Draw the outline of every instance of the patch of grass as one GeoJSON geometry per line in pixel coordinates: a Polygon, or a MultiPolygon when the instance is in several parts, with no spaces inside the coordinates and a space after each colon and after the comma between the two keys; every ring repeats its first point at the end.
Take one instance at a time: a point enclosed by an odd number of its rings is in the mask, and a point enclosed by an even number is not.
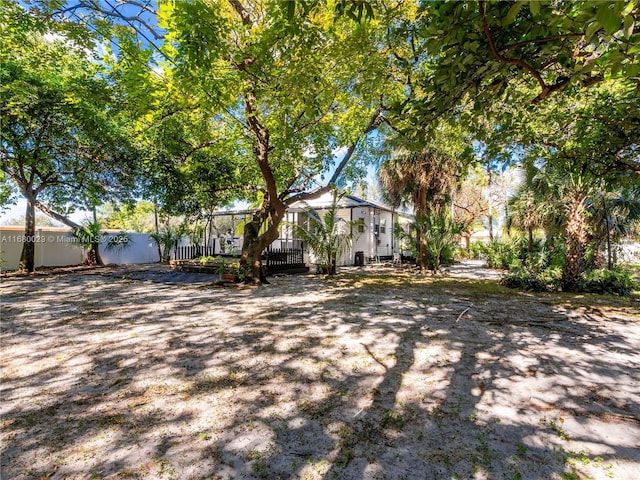
{"type": "Polygon", "coordinates": [[[395,412],[392,410],[388,410],[383,413],[382,424],[383,428],[391,427],[398,431],[402,429],[405,424],[405,420],[401,412],[395,412]]]}
{"type": "Polygon", "coordinates": [[[193,385],[193,391],[197,393],[205,393],[227,388],[241,386],[245,385],[251,381],[250,376],[241,371],[232,371],[227,374],[218,376],[204,375],[193,385]]]}
{"type": "Polygon", "coordinates": [[[170,479],[174,478],[175,470],[173,466],[170,461],[164,458],[155,458],[154,460],[158,469],[157,473],[158,477],[156,478],[163,478],[166,476],[170,479]]]}
{"type": "Polygon", "coordinates": [[[311,418],[314,419],[319,419],[326,416],[332,410],[338,405],[339,401],[332,396],[326,399],[317,401],[303,401],[300,406],[300,410],[311,418]]]}
{"type": "Polygon", "coordinates": [[[576,472],[570,471],[565,471],[567,472],[562,472],[561,476],[562,480],[581,480],[581,478],[574,473],[576,472]]]}
{"type": "Polygon", "coordinates": [[[564,421],[564,420],[561,416],[557,421],[561,424],[559,425],[554,420],[550,420],[548,424],[550,429],[558,434],[559,437],[564,440],[569,440],[569,436],[567,432],[563,429],[561,425],[564,421]]]}
{"type": "Polygon", "coordinates": [[[563,479],[571,480],[576,479],[580,479],[584,478],[579,473],[579,467],[590,466],[597,468],[602,468],[607,478],[614,478],[613,469],[613,465],[609,464],[603,464],[603,458],[599,456],[592,457],[583,451],[577,452],[567,451],[564,456],[564,462],[571,470],[567,472],[563,472],[563,479]]]}
{"type": "Polygon", "coordinates": [[[98,417],[96,424],[99,428],[102,428],[114,426],[120,426],[129,423],[127,418],[124,414],[118,413],[111,415],[105,415],[98,417]]]}
{"type": "Polygon", "coordinates": [[[251,468],[253,473],[260,478],[271,478],[272,473],[269,466],[270,464],[271,453],[272,453],[270,449],[267,449],[263,451],[255,450],[251,450],[248,455],[248,459],[252,462],[251,468]]]}
{"type": "Polygon", "coordinates": [[[479,458],[477,455],[472,455],[472,460],[475,468],[477,466],[482,466],[486,468],[490,468],[494,458],[498,458],[497,452],[491,452],[488,445],[487,439],[487,435],[488,431],[485,429],[479,433],[476,437],[478,443],[475,448],[476,452],[479,454],[479,458]]]}
{"type": "Polygon", "coordinates": [[[310,480],[315,479],[324,475],[328,472],[331,467],[330,463],[324,459],[317,462],[313,462],[310,458],[305,461],[310,468],[310,471],[305,472],[302,477],[302,480],[310,480]]]}

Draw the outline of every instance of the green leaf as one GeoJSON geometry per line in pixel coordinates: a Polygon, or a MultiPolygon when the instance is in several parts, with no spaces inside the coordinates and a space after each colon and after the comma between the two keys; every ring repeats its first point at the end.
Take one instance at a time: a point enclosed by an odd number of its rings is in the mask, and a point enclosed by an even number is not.
{"type": "Polygon", "coordinates": [[[506,16],[503,21],[503,25],[510,25],[508,24],[514,23],[513,22],[517,16],[522,6],[522,2],[516,2],[509,10],[506,16]]]}
{"type": "Polygon", "coordinates": [[[288,1],[287,4],[287,18],[289,22],[293,21],[295,14],[295,9],[296,3],[293,1],[288,1]]]}
{"type": "Polygon", "coordinates": [[[369,3],[365,3],[366,14],[366,18],[367,20],[371,20],[375,18],[374,12],[372,7],[369,3]]]}
{"type": "Polygon", "coordinates": [[[603,2],[598,8],[596,16],[597,21],[603,26],[608,34],[612,34],[620,28],[620,17],[614,10],[610,8],[610,2],[603,2]]]}
{"type": "Polygon", "coordinates": [[[529,4],[529,8],[533,16],[537,16],[539,14],[541,3],[540,5],[540,0],[530,0],[529,4]]]}
{"type": "Polygon", "coordinates": [[[590,42],[593,36],[597,31],[601,29],[601,26],[599,22],[595,21],[590,24],[589,25],[586,30],[585,35],[585,40],[586,42],[590,42]]]}
{"type": "Polygon", "coordinates": [[[633,33],[634,27],[634,23],[635,23],[633,15],[630,14],[625,17],[624,22],[624,35],[626,39],[629,39],[633,33]]]}
{"type": "Polygon", "coordinates": [[[637,64],[627,64],[623,66],[623,72],[627,77],[632,78],[638,77],[640,74],[640,64],[635,63],[637,64]]]}
{"type": "Polygon", "coordinates": [[[633,1],[629,1],[622,10],[621,13],[624,17],[625,16],[629,14],[633,11],[634,2],[633,1]]]}

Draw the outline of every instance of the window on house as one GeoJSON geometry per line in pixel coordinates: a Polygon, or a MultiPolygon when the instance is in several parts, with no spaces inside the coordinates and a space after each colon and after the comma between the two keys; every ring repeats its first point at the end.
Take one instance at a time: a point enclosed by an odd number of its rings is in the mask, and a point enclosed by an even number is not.
{"type": "Polygon", "coordinates": [[[380,232],[381,234],[385,234],[386,232],[386,219],[385,221],[384,219],[380,221],[380,232]]]}
{"type": "Polygon", "coordinates": [[[363,233],[365,230],[365,225],[364,218],[359,218],[356,223],[357,223],[357,228],[359,233],[363,233]]]}

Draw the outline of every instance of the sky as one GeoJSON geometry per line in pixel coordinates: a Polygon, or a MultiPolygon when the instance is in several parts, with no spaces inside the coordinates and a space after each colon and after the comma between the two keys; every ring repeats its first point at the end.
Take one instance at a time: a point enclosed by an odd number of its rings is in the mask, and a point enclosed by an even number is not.
{"type": "MultiPolygon", "coordinates": [[[[12,220],[20,218],[24,220],[27,203],[25,199],[19,198],[14,205],[10,206],[0,214],[0,225],[7,225],[12,220]]],[[[68,216],[73,221],[81,224],[91,220],[92,220],[92,213],[83,210],[80,210],[68,216]]],[[[37,217],[44,214],[36,210],[37,217]]],[[[64,226],[62,223],[60,226],[64,226]]]]}

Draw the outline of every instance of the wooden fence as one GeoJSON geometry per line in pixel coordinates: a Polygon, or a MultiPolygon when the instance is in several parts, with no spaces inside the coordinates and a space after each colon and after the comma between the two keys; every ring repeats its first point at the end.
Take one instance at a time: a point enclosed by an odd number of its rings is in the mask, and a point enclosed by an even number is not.
{"type": "Polygon", "coordinates": [[[174,246],[172,258],[175,260],[188,260],[198,258],[202,256],[208,256],[215,257],[215,244],[207,246],[201,245],[174,246]]]}
{"type": "MultiPolygon", "coordinates": [[[[269,247],[263,252],[262,259],[267,275],[271,275],[279,273],[299,273],[306,272],[310,269],[304,264],[304,252],[303,248],[286,248],[276,249],[269,247]]],[[[173,250],[172,258],[175,260],[187,260],[196,259],[202,256],[206,256],[231,258],[231,256],[226,254],[215,254],[215,250],[213,245],[209,246],[198,245],[178,246],[176,245],[173,250]]]]}
{"type": "Polygon", "coordinates": [[[304,261],[304,252],[302,248],[289,248],[275,249],[268,247],[263,254],[263,262],[267,271],[267,275],[271,275],[277,273],[298,273],[308,271],[308,267],[305,266],[304,261]]]}

